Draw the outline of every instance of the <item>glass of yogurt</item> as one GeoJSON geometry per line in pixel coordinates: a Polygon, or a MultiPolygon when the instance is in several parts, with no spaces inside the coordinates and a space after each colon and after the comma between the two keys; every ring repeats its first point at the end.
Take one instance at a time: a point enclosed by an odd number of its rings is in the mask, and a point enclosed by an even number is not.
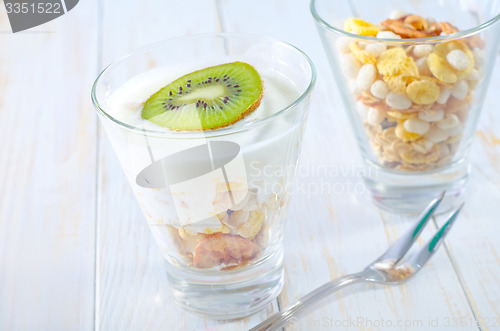
{"type": "Polygon", "coordinates": [[[308,110],[310,95],[317,77],[312,62],[302,51],[290,45],[268,37],[231,34],[214,34],[173,39],[149,46],[119,59],[102,71],[91,90],[93,103],[161,251],[167,262],[169,280],[174,297],[184,308],[215,318],[236,318],[248,315],[261,309],[280,293],[283,283],[283,257],[282,246],[283,230],[308,110]],[[259,72],[263,85],[263,95],[259,106],[252,112],[233,124],[212,130],[188,131],[173,131],[144,119],[141,114],[145,102],[150,96],[175,79],[193,71],[235,61],[247,62],[259,72]]]}

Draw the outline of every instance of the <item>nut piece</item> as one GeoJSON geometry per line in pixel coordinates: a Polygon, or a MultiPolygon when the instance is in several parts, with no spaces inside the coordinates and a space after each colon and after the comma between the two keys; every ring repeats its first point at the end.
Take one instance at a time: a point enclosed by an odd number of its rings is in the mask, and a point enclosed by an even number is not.
{"type": "Polygon", "coordinates": [[[428,23],[425,18],[415,15],[409,15],[404,19],[404,23],[412,26],[417,30],[421,31],[425,31],[428,30],[428,23]]]}
{"type": "Polygon", "coordinates": [[[429,32],[425,31],[421,31],[416,29],[411,25],[406,24],[399,20],[387,19],[380,23],[383,25],[383,26],[404,38],[423,38],[433,36],[433,34],[429,32]]]}
{"type": "Polygon", "coordinates": [[[458,32],[459,31],[458,28],[454,27],[454,26],[447,22],[438,22],[438,24],[440,27],[442,31],[442,33],[447,35],[458,32]]]}

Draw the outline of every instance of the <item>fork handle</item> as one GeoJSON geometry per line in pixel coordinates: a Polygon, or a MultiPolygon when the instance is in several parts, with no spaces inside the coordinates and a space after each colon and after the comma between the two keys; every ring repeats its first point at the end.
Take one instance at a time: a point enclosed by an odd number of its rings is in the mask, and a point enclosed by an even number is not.
{"type": "Polygon", "coordinates": [[[363,281],[363,279],[359,273],[342,276],[327,283],[321,286],[304,296],[294,303],[275,314],[249,330],[250,331],[267,331],[274,330],[291,320],[299,314],[304,312],[306,308],[312,305],[312,304],[346,286],[363,281]]]}

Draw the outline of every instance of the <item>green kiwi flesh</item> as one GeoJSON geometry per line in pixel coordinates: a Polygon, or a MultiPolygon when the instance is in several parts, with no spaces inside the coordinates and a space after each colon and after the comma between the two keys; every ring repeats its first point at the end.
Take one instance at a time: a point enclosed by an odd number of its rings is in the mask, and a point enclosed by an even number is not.
{"type": "Polygon", "coordinates": [[[181,77],[170,83],[154,94],[146,101],[142,110],[142,118],[168,129],[178,131],[195,131],[215,129],[231,125],[246,116],[259,106],[263,93],[263,84],[260,76],[253,66],[243,62],[232,62],[195,71],[181,77]]]}

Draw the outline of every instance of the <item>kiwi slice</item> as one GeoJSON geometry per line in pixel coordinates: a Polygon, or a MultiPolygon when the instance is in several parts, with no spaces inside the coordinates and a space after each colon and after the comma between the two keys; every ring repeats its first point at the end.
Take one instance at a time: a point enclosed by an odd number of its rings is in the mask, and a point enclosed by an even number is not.
{"type": "Polygon", "coordinates": [[[196,131],[214,129],[227,126],[241,119],[258,107],[263,96],[263,85],[259,73],[251,65],[241,62],[232,62],[196,71],[183,76],[170,83],[154,94],[145,102],[142,112],[142,118],[169,129],[179,131],[196,131]]]}

